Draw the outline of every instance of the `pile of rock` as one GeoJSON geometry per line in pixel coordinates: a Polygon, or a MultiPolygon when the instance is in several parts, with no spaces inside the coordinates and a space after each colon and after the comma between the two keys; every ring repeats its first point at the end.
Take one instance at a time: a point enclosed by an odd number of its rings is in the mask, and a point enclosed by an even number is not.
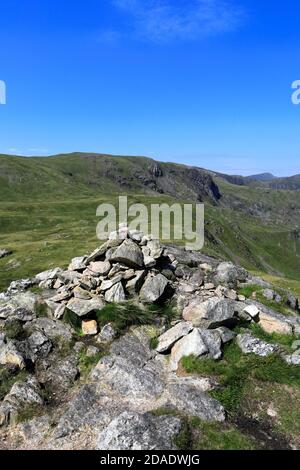
{"type": "Polygon", "coordinates": [[[43,428],[46,440],[50,434],[53,438],[49,447],[60,446],[59,440],[66,438],[65,445],[69,445],[69,435],[81,429],[80,440],[89,427],[99,431],[93,446],[103,450],[112,446],[117,449],[136,448],[173,448],[172,439],[181,429],[180,419],[168,417],[154,417],[147,412],[158,407],[170,406],[187,414],[208,421],[225,421],[225,409],[207,393],[219,385],[209,377],[183,376],[177,373],[182,358],[192,355],[201,358],[221,359],[225,344],[234,340],[244,354],[255,354],[263,357],[279,353],[288,364],[299,364],[300,355],[287,353],[278,346],[256,338],[249,329],[236,334],[234,330],[237,325],[256,323],[267,333],[300,334],[299,302],[291,293],[287,297],[288,304],[294,313],[283,315],[256,301],[239,294],[241,286],[261,283],[266,299],[279,302],[279,296],[271,286],[246,272],[243,268],[174,246],[162,246],[158,240],[121,226],[118,231],[111,234],[109,240],[90,254],[72,259],[68,269],[55,268],[38,274],[35,278],[15,281],[0,296],[0,369],[27,372],[10,389],[0,404],[0,426],[14,422],[20,410],[29,405],[45,408],[42,389],[55,390],[54,396],[64,397],[78,378],[80,355],[83,350],[88,358],[98,354],[100,345],[106,342],[109,354],[102,357],[91,371],[87,382],[78,388],[78,393],[70,393],[71,399],[58,409],[57,426],[52,430],[47,414],[29,426],[31,434],[43,439],[43,428]],[[99,335],[96,314],[108,303],[123,303],[130,299],[141,304],[163,303],[171,298],[177,313],[170,329],[162,321],[148,327],[133,328],[118,339],[112,324],[106,324],[99,335]],[[85,343],[79,340],[71,326],[64,321],[67,312],[80,319],[85,343]],[[38,285],[42,290],[42,295],[31,292],[27,288],[38,285]],[[21,329],[14,337],[10,334],[15,325],[21,329]],[[47,316],[38,314],[40,307],[47,308],[47,316]],[[157,341],[155,351],[151,347],[151,341],[154,337],[157,341]],[[170,427],[170,433],[158,432],[170,427]],[[141,434],[145,428],[150,430],[148,434],[141,434]]]}

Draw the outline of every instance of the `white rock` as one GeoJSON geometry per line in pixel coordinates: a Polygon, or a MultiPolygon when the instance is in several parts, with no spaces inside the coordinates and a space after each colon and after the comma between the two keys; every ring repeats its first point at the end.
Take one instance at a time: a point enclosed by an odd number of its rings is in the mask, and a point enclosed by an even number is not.
{"type": "Polygon", "coordinates": [[[203,355],[208,353],[208,349],[205,344],[203,340],[200,332],[198,329],[194,329],[190,334],[184,337],[175,344],[172,349],[171,353],[170,364],[170,369],[173,371],[177,371],[180,360],[184,357],[192,355],[199,357],[203,355]]]}

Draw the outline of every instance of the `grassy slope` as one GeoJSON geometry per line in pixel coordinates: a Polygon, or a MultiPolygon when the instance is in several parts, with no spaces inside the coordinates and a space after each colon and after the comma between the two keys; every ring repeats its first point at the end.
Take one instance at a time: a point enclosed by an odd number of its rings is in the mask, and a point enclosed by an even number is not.
{"type": "MultiPolygon", "coordinates": [[[[80,154],[46,158],[29,158],[0,156],[0,246],[14,249],[14,255],[0,260],[0,289],[5,287],[12,279],[29,276],[48,267],[67,264],[70,258],[93,249],[98,242],[95,231],[97,222],[96,209],[101,202],[116,200],[117,194],[121,192],[135,194],[131,198],[131,202],[143,202],[148,205],[152,202],[174,201],[170,197],[151,192],[141,185],[132,175],[137,169],[145,170],[151,160],[144,158],[97,156],[86,157],[80,154]],[[127,181],[127,187],[120,183],[127,181]]],[[[297,209],[300,204],[300,192],[274,191],[235,186],[218,179],[224,201],[219,205],[206,204],[206,241],[204,252],[226,259],[231,259],[251,270],[266,272],[274,276],[285,276],[291,279],[292,288],[298,288],[297,280],[300,276],[300,265],[299,261],[300,241],[293,239],[290,235],[297,221],[289,217],[291,204],[297,209]],[[267,223],[256,217],[250,217],[244,209],[262,201],[269,207],[270,219],[267,223]],[[239,208],[235,209],[227,200],[236,202],[239,208]]]]}

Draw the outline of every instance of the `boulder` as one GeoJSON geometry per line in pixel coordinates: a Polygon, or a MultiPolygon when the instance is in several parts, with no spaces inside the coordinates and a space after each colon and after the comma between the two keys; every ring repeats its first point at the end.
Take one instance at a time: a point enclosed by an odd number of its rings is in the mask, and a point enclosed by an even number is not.
{"type": "Polygon", "coordinates": [[[244,334],[239,334],[237,337],[237,343],[243,353],[248,354],[254,354],[259,356],[264,357],[274,354],[278,349],[277,345],[270,344],[264,341],[254,337],[251,333],[246,333],[244,334]]]}
{"type": "Polygon", "coordinates": [[[258,317],[259,313],[259,310],[257,306],[255,305],[247,305],[243,310],[244,312],[252,318],[254,319],[258,317]]]}
{"type": "Polygon", "coordinates": [[[86,267],[86,256],[81,256],[83,257],[77,257],[73,258],[68,268],[69,271],[77,271],[84,270],[86,267]]]}
{"type": "Polygon", "coordinates": [[[215,330],[219,332],[223,344],[225,344],[231,341],[235,338],[236,334],[232,331],[229,329],[225,327],[220,327],[215,330]]]}
{"type": "Polygon", "coordinates": [[[180,419],[170,415],[162,416],[155,416],[149,413],[142,414],[135,412],[126,411],[121,414],[112,421],[98,436],[97,445],[98,450],[150,450],[175,450],[174,440],[181,430],[182,426],[180,419]]]}
{"type": "Polygon", "coordinates": [[[111,269],[111,265],[109,261],[99,261],[97,262],[91,262],[91,263],[88,267],[89,270],[99,276],[107,276],[111,269]]]}
{"type": "Polygon", "coordinates": [[[36,275],[36,279],[38,282],[50,280],[55,280],[62,271],[62,269],[60,268],[54,268],[40,273],[36,275]]]}
{"type": "Polygon", "coordinates": [[[102,328],[97,338],[97,342],[101,344],[102,343],[109,343],[113,341],[116,338],[117,334],[113,327],[111,323],[108,323],[102,328]]]}
{"type": "Polygon", "coordinates": [[[235,302],[227,299],[220,299],[217,297],[213,297],[199,304],[194,301],[183,310],[183,317],[186,321],[190,321],[195,327],[201,327],[207,329],[213,329],[222,326],[234,326],[237,322],[235,306],[235,302]]]}
{"type": "Polygon", "coordinates": [[[147,274],[147,271],[145,270],[137,270],[139,271],[135,271],[135,276],[126,283],[126,290],[132,295],[139,292],[143,284],[145,278],[147,274]]]}
{"type": "Polygon", "coordinates": [[[225,422],[225,411],[222,405],[216,400],[212,398],[202,391],[197,387],[183,384],[174,384],[169,387],[169,392],[171,399],[171,403],[189,416],[196,416],[202,420],[212,422],[214,421],[219,422],[225,422]]]}
{"type": "Polygon", "coordinates": [[[159,301],[165,292],[168,285],[168,281],[161,273],[153,277],[151,275],[147,278],[140,291],[140,298],[142,302],[149,303],[153,303],[159,301]]]}
{"type": "Polygon", "coordinates": [[[248,279],[248,274],[244,269],[233,264],[228,262],[221,262],[218,266],[214,274],[213,278],[216,285],[220,284],[233,289],[237,287],[240,282],[244,282],[248,279]]]}
{"type": "Polygon", "coordinates": [[[189,335],[185,336],[176,343],[171,350],[170,367],[171,371],[176,371],[178,368],[180,360],[184,357],[192,355],[199,357],[205,354],[208,354],[209,351],[201,335],[200,330],[194,329],[189,335]]]}
{"type": "Polygon", "coordinates": [[[155,350],[160,353],[164,353],[170,350],[175,343],[180,339],[185,336],[193,330],[192,324],[187,322],[180,322],[172,328],[168,330],[158,338],[158,345],[155,350]]]}
{"type": "Polygon", "coordinates": [[[25,360],[23,356],[12,341],[11,341],[6,344],[2,344],[2,346],[0,346],[0,364],[3,365],[10,365],[18,367],[20,369],[24,369],[25,367],[25,360]]]}
{"type": "Polygon", "coordinates": [[[216,330],[204,330],[202,331],[201,332],[201,336],[208,350],[209,354],[209,355],[212,359],[217,360],[221,358],[222,354],[222,342],[220,333],[216,330]]]}
{"type": "Polygon", "coordinates": [[[91,299],[91,295],[88,291],[84,289],[79,286],[76,286],[73,291],[74,297],[83,300],[89,300],[91,299]]]}
{"type": "Polygon", "coordinates": [[[104,304],[103,300],[99,297],[89,300],[85,300],[74,298],[69,301],[66,307],[80,317],[85,316],[95,311],[99,310],[103,308],[104,304]]]}
{"type": "Polygon", "coordinates": [[[139,246],[130,239],[126,239],[114,252],[111,256],[110,261],[123,263],[128,266],[135,268],[139,268],[143,267],[143,254],[139,246]]]}
{"type": "Polygon", "coordinates": [[[123,286],[121,282],[117,282],[119,283],[114,284],[110,289],[105,292],[105,298],[106,302],[115,303],[120,303],[125,302],[126,298],[123,286]]]}

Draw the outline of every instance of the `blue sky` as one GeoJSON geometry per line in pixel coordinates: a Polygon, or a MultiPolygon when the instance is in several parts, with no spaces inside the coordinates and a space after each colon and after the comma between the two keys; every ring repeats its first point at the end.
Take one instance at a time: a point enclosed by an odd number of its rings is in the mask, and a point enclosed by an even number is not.
{"type": "Polygon", "coordinates": [[[299,30],[300,4],[296,0],[283,2],[266,0],[103,0],[12,0],[0,3],[0,79],[7,83],[7,104],[0,107],[0,152],[30,155],[46,155],[64,152],[81,151],[151,156],[160,160],[181,162],[230,173],[243,174],[270,171],[277,175],[290,175],[300,172],[300,107],[291,103],[291,83],[300,77],[300,39],[299,30]]]}

